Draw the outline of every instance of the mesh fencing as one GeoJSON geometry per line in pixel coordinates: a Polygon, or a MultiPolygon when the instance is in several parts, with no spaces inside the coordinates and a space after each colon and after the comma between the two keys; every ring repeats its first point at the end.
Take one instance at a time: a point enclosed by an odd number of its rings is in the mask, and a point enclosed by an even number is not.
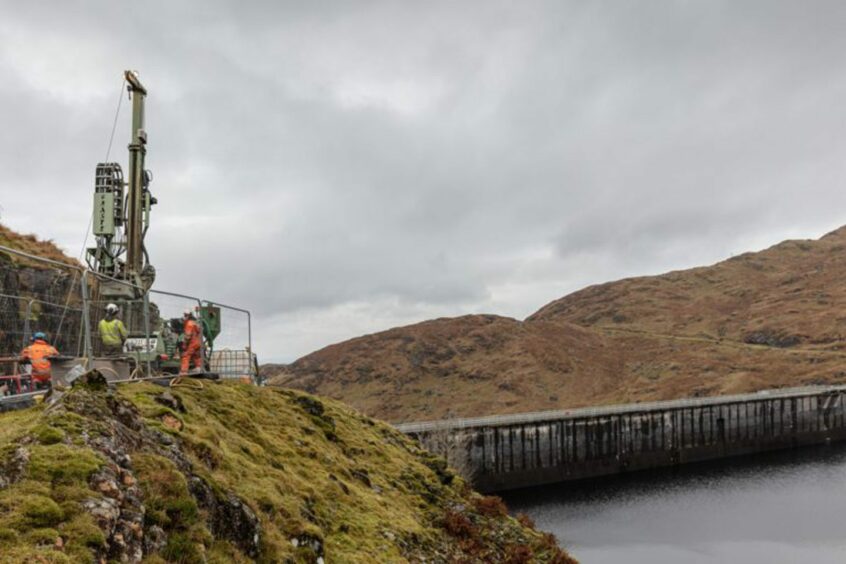
{"type": "Polygon", "coordinates": [[[0,395],[19,390],[28,392],[27,366],[20,362],[23,349],[31,343],[35,334],[43,333],[46,340],[58,350],[61,357],[78,358],[87,362],[102,357],[118,357],[148,373],[179,370],[180,344],[184,312],[191,311],[205,328],[201,355],[204,367],[224,378],[257,379],[257,363],[251,349],[251,319],[248,311],[227,306],[221,306],[197,297],[159,290],[144,291],[125,282],[104,277],[75,264],[68,264],[35,256],[0,245],[0,395]],[[106,310],[111,303],[118,307],[118,318],[124,325],[127,335],[124,344],[110,348],[101,337],[101,321],[107,321],[106,310]]]}
{"type": "Polygon", "coordinates": [[[59,263],[46,263],[36,265],[32,260],[6,252],[0,246],[0,350],[5,357],[12,352],[21,350],[28,345],[32,335],[41,332],[51,341],[70,351],[78,352],[79,346],[78,337],[81,326],[82,301],[80,294],[82,270],[59,263]]]}
{"type": "Polygon", "coordinates": [[[251,349],[251,319],[250,312],[242,309],[206,301],[204,305],[217,320],[217,328],[219,332],[216,336],[214,350],[210,352],[210,363],[211,371],[232,378],[256,380],[258,376],[258,367],[256,358],[251,349]],[[244,339],[245,334],[247,338],[246,345],[244,339]]]}

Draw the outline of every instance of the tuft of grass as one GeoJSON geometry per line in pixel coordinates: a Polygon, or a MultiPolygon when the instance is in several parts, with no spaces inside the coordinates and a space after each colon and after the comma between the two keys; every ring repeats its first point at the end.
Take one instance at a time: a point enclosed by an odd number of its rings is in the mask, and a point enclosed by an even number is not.
{"type": "Polygon", "coordinates": [[[57,530],[50,528],[39,528],[30,530],[26,536],[27,543],[37,546],[54,546],[59,535],[57,530]]]}
{"type": "Polygon", "coordinates": [[[32,495],[25,498],[21,506],[21,512],[26,519],[28,524],[33,527],[47,527],[56,525],[63,520],[64,513],[59,505],[49,497],[37,495],[32,495]]]}
{"type": "Polygon", "coordinates": [[[198,520],[199,512],[196,502],[188,490],[186,478],[169,459],[151,454],[137,454],[133,461],[139,485],[143,493],[147,510],[146,518],[149,523],[161,526],[166,531],[185,531],[198,520]]]}
{"type": "Polygon", "coordinates": [[[80,482],[87,483],[88,478],[103,465],[103,459],[90,449],[56,443],[48,445],[39,445],[31,447],[31,457],[28,472],[31,479],[57,484],[71,484],[80,482]]]}
{"type": "Polygon", "coordinates": [[[36,427],[33,432],[35,438],[43,445],[49,445],[58,443],[63,441],[65,437],[65,433],[61,429],[45,424],[41,424],[36,427]]]}
{"type": "Polygon", "coordinates": [[[91,515],[86,513],[80,513],[72,519],[63,523],[58,527],[62,537],[68,540],[68,544],[67,550],[80,552],[79,548],[85,550],[84,554],[91,554],[86,550],[89,548],[98,548],[105,545],[106,539],[103,531],[99,528],[91,515]]]}
{"type": "Polygon", "coordinates": [[[187,563],[200,562],[204,560],[202,556],[204,549],[201,549],[192,537],[184,532],[176,532],[169,535],[166,545],[160,555],[168,562],[183,562],[187,563]]]}

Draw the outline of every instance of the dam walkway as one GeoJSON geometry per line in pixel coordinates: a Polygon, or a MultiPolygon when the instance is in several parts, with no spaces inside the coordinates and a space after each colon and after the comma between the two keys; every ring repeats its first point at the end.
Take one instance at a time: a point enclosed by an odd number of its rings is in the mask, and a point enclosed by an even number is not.
{"type": "Polygon", "coordinates": [[[435,451],[446,455],[452,465],[473,478],[474,484],[479,490],[491,492],[601,476],[835,441],[846,438],[846,385],[776,389],[746,394],[483,417],[399,424],[398,429],[435,451]]]}

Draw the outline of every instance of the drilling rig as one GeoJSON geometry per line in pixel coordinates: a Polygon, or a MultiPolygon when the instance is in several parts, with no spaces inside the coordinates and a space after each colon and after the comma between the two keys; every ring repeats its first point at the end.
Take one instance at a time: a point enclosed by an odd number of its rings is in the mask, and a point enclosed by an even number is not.
{"type": "MultiPolygon", "coordinates": [[[[102,300],[122,304],[121,309],[131,315],[145,315],[145,331],[134,330],[130,325],[130,333],[124,345],[123,352],[137,367],[144,365],[157,372],[173,372],[179,369],[179,341],[181,330],[181,318],[161,319],[156,306],[149,301],[149,293],[155,280],[155,269],[151,263],[145,240],[150,224],[151,209],[157,202],[150,192],[152,173],[144,167],[147,148],[147,134],[145,128],[145,100],[148,93],[135,71],[125,71],[124,76],[128,94],[132,102],[132,126],[129,146],[128,174],[125,179],[121,165],[116,162],[104,162],[96,165],[92,229],[97,245],[87,249],[86,257],[89,268],[97,274],[98,293],[102,300]]],[[[220,333],[220,308],[208,303],[196,308],[195,315],[203,330],[205,363],[207,367],[214,340],[220,333]]]]}

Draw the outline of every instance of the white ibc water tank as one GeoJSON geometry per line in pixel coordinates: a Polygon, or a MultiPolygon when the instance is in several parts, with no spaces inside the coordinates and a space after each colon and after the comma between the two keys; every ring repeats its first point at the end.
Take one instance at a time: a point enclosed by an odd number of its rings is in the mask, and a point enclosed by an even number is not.
{"type": "Polygon", "coordinates": [[[210,371],[217,374],[222,378],[231,379],[240,379],[246,381],[253,382],[255,378],[255,367],[252,361],[253,355],[247,350],[237,350],[224,349],[213,351],[210,358],[210,371]]]}

